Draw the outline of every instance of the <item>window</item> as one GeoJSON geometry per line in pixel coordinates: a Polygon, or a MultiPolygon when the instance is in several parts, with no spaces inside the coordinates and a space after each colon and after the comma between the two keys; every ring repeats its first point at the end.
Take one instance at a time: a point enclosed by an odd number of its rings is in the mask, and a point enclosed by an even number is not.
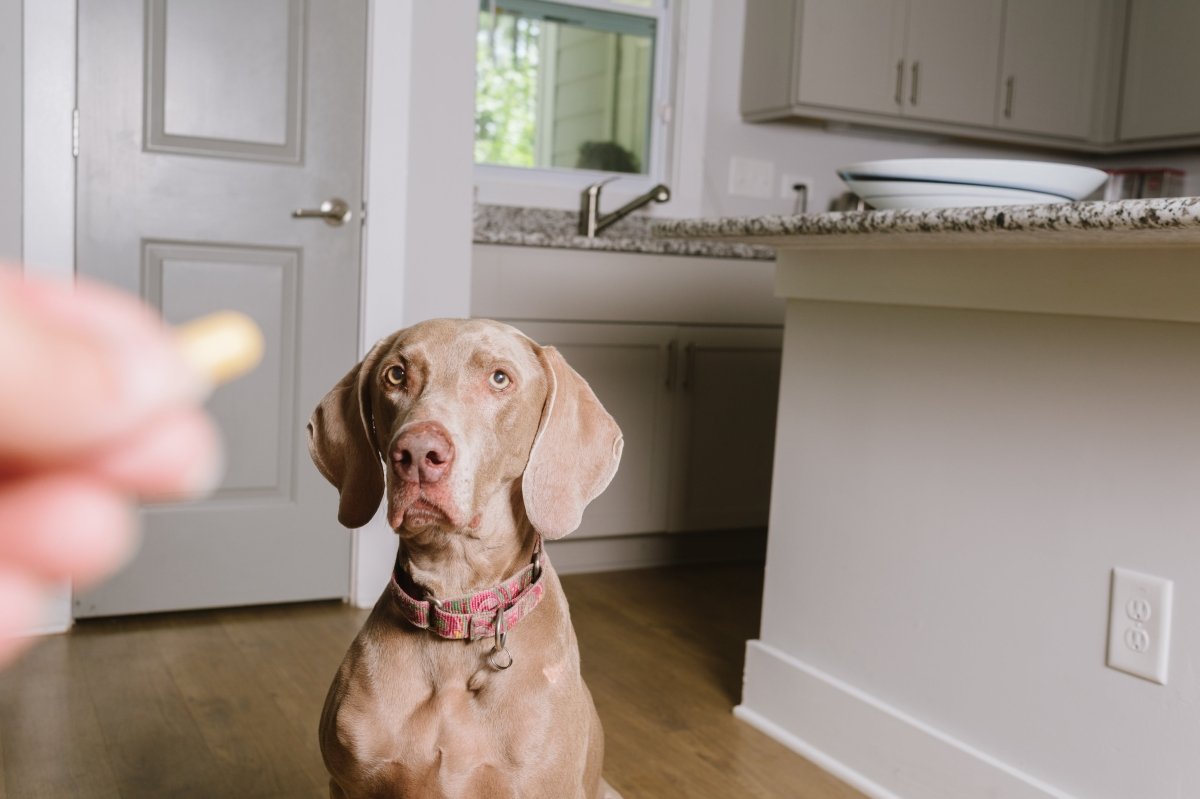
{"type": "Polygon", "coordinates": [[[475,157],[476,164],[543,169],[582,169],[650,175],[656,170],[658,142],[654,114],[664,71],[661,67],[665,0],[576,0],[572,2],[548,2],[544,0],[481,0],[477,37],[476,80],[475,157]]]}

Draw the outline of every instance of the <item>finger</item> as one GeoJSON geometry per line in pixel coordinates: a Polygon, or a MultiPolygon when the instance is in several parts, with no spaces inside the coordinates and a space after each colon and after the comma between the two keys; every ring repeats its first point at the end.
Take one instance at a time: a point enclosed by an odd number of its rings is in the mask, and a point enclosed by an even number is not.
{"type": "Polygon", "coordinates": [[[0,487],[0,569],[22,569],[43,580],[71,578],[85,585],[112,572],[127,560],[134,550],[136,523],[132,508],[125,496],[93,478],[72,474],[51,474],[18,479],[0,487]]]}
{"type": "Polygon", "coordinates": [[[0,668],[11,661],[35,640],[27,634],[37,623],[44,608],[44,585],[19,572],[0,568],[0,668]]]}
{"type": "Polygon", "coordinates": [[[141,498],[159,500],[192,498],[207,494],[215,487],[222,471],[221,449],[216,428],[207,415],[196,409],[184,409],[163,414],[135,433],[84,457],[70,466],[72,472],[89,474],[117,488],[136,494],[141,498]]]}
{"type": "Polygon", "coordinates": [[[123,435],[163,409],[197,401],[205,392],[207,381],[184,361],[168,328],[140,301],[111,289],[81,282],[75,291],[67,284],[22,282],[5,273],[0,278],[0,395],[0,453],[11,459],[39,462],[69,457],[123,435]]]}

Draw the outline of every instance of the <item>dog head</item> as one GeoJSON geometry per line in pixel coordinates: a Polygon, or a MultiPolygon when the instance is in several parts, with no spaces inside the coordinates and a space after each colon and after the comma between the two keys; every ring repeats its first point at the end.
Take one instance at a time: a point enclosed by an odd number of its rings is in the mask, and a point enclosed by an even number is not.
{"type": "Polygon", "coordinates": [[[619,463],[623,442],[620,430],[589,387],[553,347],[541,347],[515,329],[491,320],[441,320],[424,322],[398,332],[378,343],[321,401],[308,424],[310,454],[319,470],[340,491],[339,522],[348,527],[360,527],[370,521],[386,492],[389,524],[402,535],[471,530],[484,523],[485,510],[519,491],[528,520],[546,538],[559,538],[578,528],[585,506],[608,486],[619,463]]]}

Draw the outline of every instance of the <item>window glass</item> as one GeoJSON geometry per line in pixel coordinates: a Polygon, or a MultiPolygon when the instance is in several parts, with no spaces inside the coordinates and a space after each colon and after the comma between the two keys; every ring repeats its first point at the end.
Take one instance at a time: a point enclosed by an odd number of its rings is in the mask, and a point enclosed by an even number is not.
{"type": "MultiPolygon", "coordinates": [[[[482,0],[477,39],[475,163],[538,168],[574,168],[647,174],[653,101],[656,18],[534,0],[482,0]]],[[[640,0],[625,0],[628,5],[641,5],[640,0]]]]}

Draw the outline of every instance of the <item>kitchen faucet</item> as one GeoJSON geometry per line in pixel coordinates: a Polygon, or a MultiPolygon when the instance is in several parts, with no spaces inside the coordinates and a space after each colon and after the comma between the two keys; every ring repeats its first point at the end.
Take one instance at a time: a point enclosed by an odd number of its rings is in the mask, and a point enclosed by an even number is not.
{"type": "Polygon", "coordinates": [[[618,178],[614,176],[588,186],[581,194],[581,205],[578,230],[580,235],[593,238],[603,230],[636,210],[652,202],[667,202],[670,198],[670,190],[665,184],[658,184],[644,194],[630,201],[616,210],[607,214],[601,215],[599,209],[599,199],[602,186],[618,178]]]}

